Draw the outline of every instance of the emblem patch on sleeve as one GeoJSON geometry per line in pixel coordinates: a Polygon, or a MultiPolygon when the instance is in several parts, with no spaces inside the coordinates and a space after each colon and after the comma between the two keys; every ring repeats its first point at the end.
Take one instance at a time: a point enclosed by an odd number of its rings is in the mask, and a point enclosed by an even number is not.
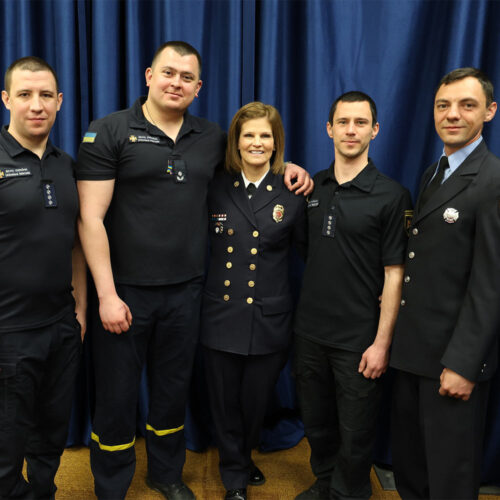
{"type": "Polygon", "coordinates": [[[85,143],[94,143],[97,135],[97,133],[93,132],[86,132],[83,138],[82,142],[85,143]]]}
{"type": "Polygon", "coordinates": [[[413,215],[414,210],[405,210],[404,213],[404,226],[405,230],[409,236],[409,231],[412,223],[413,215]]]}

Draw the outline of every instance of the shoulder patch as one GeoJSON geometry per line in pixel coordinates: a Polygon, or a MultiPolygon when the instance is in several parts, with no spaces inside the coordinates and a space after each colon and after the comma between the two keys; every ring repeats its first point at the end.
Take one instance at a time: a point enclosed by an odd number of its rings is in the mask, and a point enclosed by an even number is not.
{"type": "Polygon", "coordinates": [[[97,133],[93,132],[86,132],[83,138],[82,143],[94,143],[97,135],[97,133]]]}
{"type": "Polygon", "coordinates": [[[414,211],[412,210],[405,210],[404,213],[404,227],[408,235],[409,235],[409,231],[412,223],[413,215],[414,211]]]}

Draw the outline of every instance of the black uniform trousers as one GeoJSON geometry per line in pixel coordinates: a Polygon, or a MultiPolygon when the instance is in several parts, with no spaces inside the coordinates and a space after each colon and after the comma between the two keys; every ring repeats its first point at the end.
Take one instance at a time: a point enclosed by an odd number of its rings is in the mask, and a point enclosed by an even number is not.
{"type": "Polygon", "coordinates": [[[485,419],[490,382],[481,382],[476,384],[468,401],[464,401],[439,394],[440,381],[397,370],[393,386],[392,423],[392,446],[393,468],[397,490],[403,499],[466,500],[477,499],[480,485],[480,470],[485,419]]]}
{"type": "Polygon", "coordinates": [[[201,277],[184,283],[164,286],[117,286],[118,294],[130,308],[133,318],[131,327],[128,331],[118,335],[104,330],[101,323],[97,320],[92,330],[92,348],[96,385],[96,401],[90,450],[91,466],[95,482],[95,492],[99,499],[124,499],[133,477],[135,468],[135,454],[134,447],[137,424],[137,405],[142,369],[147,364],[149,396],[149,408],[146,426],[146,445],[148,460],[148,475],[154,481],[165,484],[169,484],[181,481],[185,455],[184,425],[185,411],[194,356],[198,339],[202,284],[201,277]]]}
{"type": "Polygon", "coordinates": [[[60,320],[47,326],[30,330],[0,333],[0,499],[28,498],[53,499],[56,489],[54,479],[66,442],[73,398],[74,382],[79,367],[81,351],[80,327],[72,310],[60,320]],[[28,483],[23,479],[22,470],[24,457],[27,462],[28,483]]]}
{"type": "Polygon", "coordinates": [[[270,400],[281,370],[285,365],[288,355],[288,350],[262,355],[243,355],[204,348],[204,355],[207,381],[210,399],[210,406],[214,424],[215,437],[219,452],[219,468],[222,481],[226,489],[246,488],[252,464],[251,455],[252,449],[258,446],[263,422],[270,400]]]}
{"type": "Polygon", "coordinates": [[[368,499],[371,495],[370,473],[382,390],[381,379],[367,379],[357,371],[362,354],[326,346],[296,335],[295,342],[295,369],[297,392],[305,433],[311,448],[311,465],[313,473],[325,487],[330,487],[330,499],[368,499]]]}

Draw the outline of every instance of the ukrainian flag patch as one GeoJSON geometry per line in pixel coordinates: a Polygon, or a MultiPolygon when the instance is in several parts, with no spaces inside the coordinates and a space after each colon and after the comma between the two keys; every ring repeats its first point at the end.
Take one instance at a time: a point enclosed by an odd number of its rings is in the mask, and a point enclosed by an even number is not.
{"type": "Polygon", "coordinates": [[[82,142],[85,143],[94,143],[97,135],[97,133],[93,132],[86,132],[83,138],[82,142]]]}

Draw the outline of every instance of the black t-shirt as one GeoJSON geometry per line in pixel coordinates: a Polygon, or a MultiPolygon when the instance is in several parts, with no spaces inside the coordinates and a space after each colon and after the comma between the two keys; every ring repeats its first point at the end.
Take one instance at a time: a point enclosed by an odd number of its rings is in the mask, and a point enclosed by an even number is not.
{"type": "Polygon", "coordinates": [[[130,109],[117,112],[91,123],[80,147],[77,165],[77,180],[115,180],[113,197],[105,218],[105,225],[109,241],[112,267],[116,283],[132,285],[163,285],[183,282],[203,274],[207,232],[207,188],[216,168],[223,164],[226,136],[218,125],[186,113],[176,143],[145,119],[141,108],[144,98],[140,98],[130,109]]]}
{"type": "Polygon", "coordinates": [[[295,333],[322,344],[362,353],[372,342],[377,331],[379,316],[379,299],[384,283],[384,266],[403,264],[407,238],[406,226],[411,214],[411,200],[409,192],[395,181],[380,173],[371,162],[350,182],[339,185],[334,178],[334,166],[320,172],[314,177],[315,187],[308,201],[308,253],[301,294],[295,321],[295,333]]]}
{"type": "Polygon", "coordinates": [[[72,266],[71,253],[74,242],[78,200],[71,157],[48,142],[42,159],[20,145],[3,127],[0,137],[0,332],[16,331],[40,327],[53,323],[66,314],[74,304],[71,292],[72,266]]]}

